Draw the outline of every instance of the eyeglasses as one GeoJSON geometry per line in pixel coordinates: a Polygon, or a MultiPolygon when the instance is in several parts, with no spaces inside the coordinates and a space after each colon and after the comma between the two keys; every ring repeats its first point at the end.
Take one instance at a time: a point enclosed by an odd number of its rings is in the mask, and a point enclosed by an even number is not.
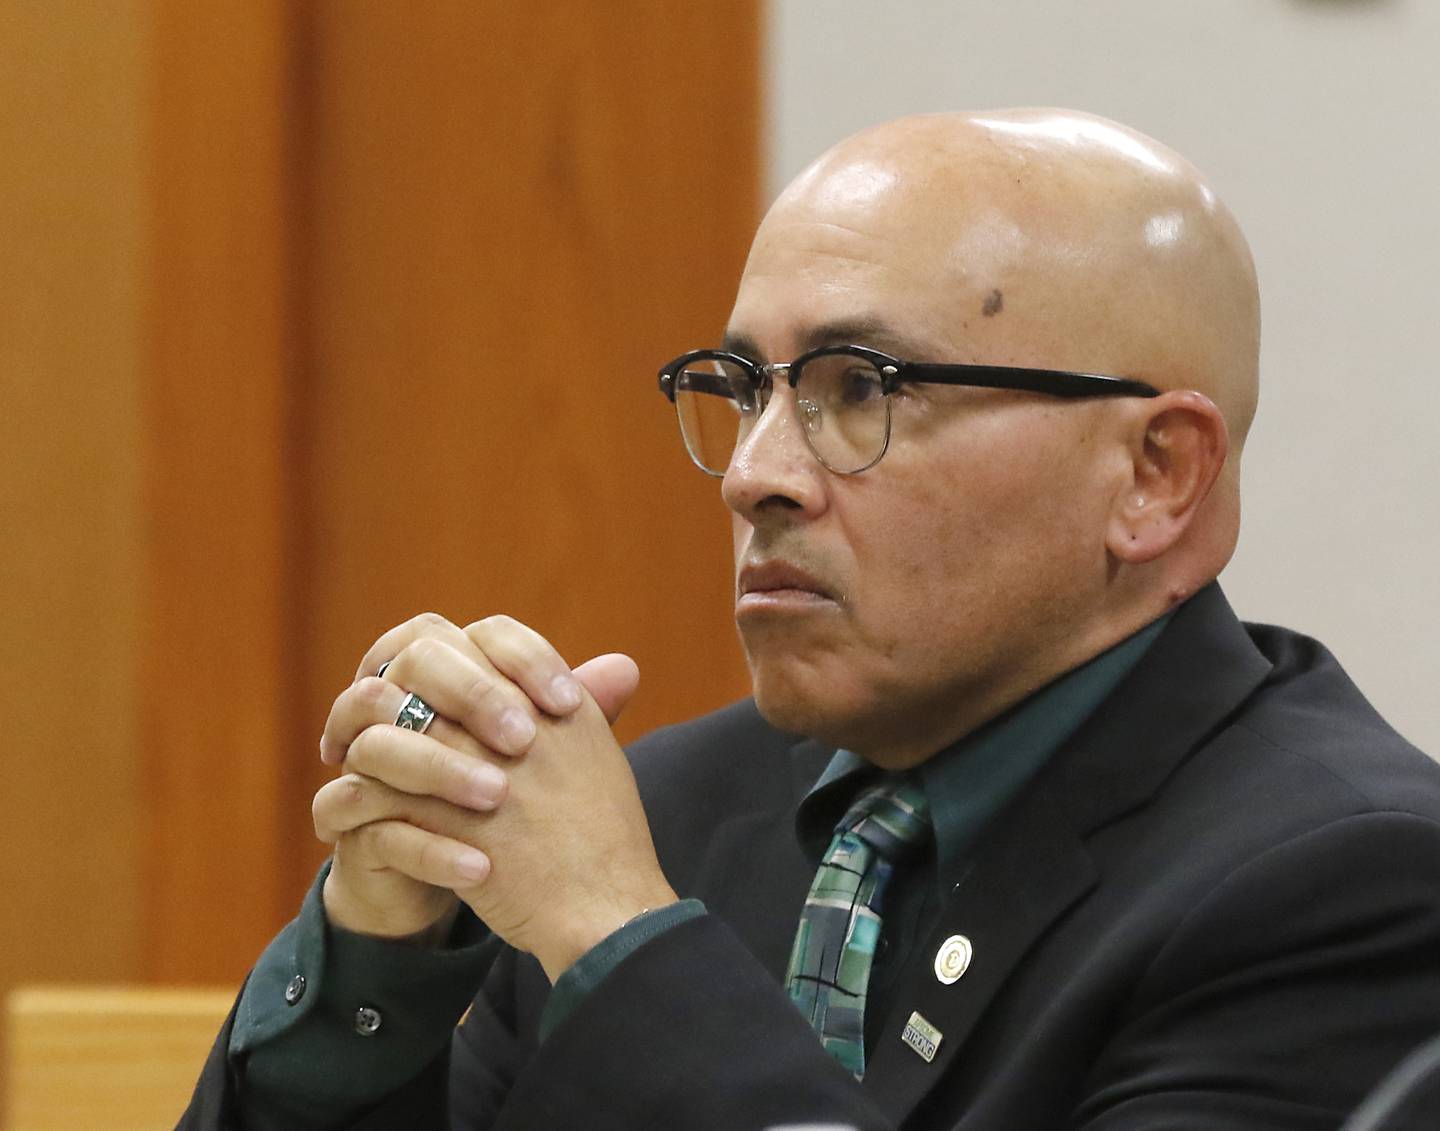
{"type": "Polygon", "coordinates": [[[1116,396],[1156,397],[1161,391],[1144,382],[1104,375],[1016,367],[906,362],[866,346],[836,345],[806,352],[789,363],[762,364],[723,350],[690,351],[665,365],[659,372],[659,388],[675,406],[685,447],[695,465],[712,476],[724,476],[736,447],[744,441],[769,402],[775,377],[785,377],[795,394],[797,412],[807,444],[822,465],[836,474],[855,474],[874,466],[886,452],[891,435],[891,396],[902,383],[925,383],[1021,390],[1068,398],[1116,396]]]}

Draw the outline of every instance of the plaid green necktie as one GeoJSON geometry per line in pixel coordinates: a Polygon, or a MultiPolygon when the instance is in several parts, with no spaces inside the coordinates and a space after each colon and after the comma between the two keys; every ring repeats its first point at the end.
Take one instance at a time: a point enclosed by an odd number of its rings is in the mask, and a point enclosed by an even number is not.
{"type": "Polygon", "coordinates": [[[822,860],[806,900],[786,974],[787,990],[799,1009],[808,1017],[826,1049],[859,1079],[864,1073],[864,1010],[872,962],[880,936],[882,898],[894,865],[929,836],[931,827],[925,795],[918,782],[891,780],[864,792],[836,826],[835,835],[822,860]]]}

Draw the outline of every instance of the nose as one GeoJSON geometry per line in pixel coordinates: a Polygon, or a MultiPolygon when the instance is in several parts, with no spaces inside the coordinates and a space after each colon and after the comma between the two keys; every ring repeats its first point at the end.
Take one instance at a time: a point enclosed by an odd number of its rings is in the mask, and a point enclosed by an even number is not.
{"type": "Polygon", "coordinates": [[[815,513],[823,509],[826,472],[807,444],[799,418],[794,391],[785,380],[776,380],[769,401],[752,427],[737,446],[722,481],[722,496],[732,511],[753,523],[765,512],[815,513]]]}

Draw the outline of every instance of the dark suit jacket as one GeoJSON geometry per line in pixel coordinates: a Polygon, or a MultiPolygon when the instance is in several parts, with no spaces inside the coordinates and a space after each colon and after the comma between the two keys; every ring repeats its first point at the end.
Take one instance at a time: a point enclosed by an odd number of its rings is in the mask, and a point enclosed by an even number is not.
{"type": "MultiPolygon", "coordinates": [[[[1390,1066],[1440,1026],[1440,768],[1389,730],[1318,643],[1280,629],[1240,625],[1213,585],[1181,609],[1136,669],[989,829],[962,869],[945,879],[949,896],[902,980],[861,1085],[830,1059],[778,985],[812,871],[793,837],[793,810],[832,752],[769,729],[749,702],[648,737],[631,752],[662,863],[676,891],[703,899],[712,913],[667,932],[626,959],[541,1046],[534,1034],[548,986],[534,961],[503,948],[450,1053],[357,1127],[445,1127],[519,1129],[758,1129],[774,1123],[832,1120],[861,1127],[985,1131],[1334,1128],[1390,1066]],[[943,939],[967,936],[975,957],[959,981],[941,985],[932,964],[943,939]],[[944,1034],[930,1064],[899,1038],[913,1010],[944,1034]]],[[[219,1126],[235,1087],[223,1059],[226,1028],[197,1091],[188,1126],[219,1126]]]]}

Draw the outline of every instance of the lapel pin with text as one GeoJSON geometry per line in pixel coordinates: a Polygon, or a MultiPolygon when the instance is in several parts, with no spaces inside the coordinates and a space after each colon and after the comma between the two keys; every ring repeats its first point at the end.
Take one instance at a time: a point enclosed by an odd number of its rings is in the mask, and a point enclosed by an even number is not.
{"type": "Polygon", "coordinates": [[[911,1014],[901,1034],[902,1041],[928,1063],[933,1061],[944,1034],[917,1011],[911,1014]]]}

